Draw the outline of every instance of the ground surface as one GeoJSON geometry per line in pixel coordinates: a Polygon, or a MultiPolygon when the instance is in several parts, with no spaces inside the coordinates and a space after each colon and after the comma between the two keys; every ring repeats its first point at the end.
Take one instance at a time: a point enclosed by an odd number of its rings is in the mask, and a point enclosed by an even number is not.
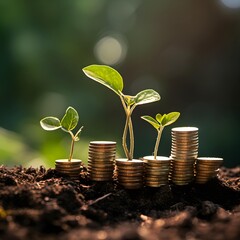
{"type": "Polygon", "coordinates": [[[178,187],[171,185],[158,188],[144,188],[140,190],[125,191],[114,182],[110,183],[93,183],[87,178],[86,169],[83,169],[79,180],[73,181],[57,173],[52,169],[47,170],[43,168],[37,169],[32,168],[26,169],[20,167],[12,168],[6,168],[0,165],[0,239],[14,240],[23,239],[56,239],[60,240],[67,239],[129,239],[172,239],[176,240],[181,239],[191,240],[196,239],[240,239],[240,168],[229,169],[221,168],[218,177],[203,185],[192,184],[184,187],[178,187]]]}

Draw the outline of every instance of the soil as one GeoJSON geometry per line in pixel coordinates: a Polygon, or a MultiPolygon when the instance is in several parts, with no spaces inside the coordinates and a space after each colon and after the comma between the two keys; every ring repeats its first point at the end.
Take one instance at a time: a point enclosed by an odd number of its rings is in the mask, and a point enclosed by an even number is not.
{"type": "Polygon", "coordinates": [[[46,169],[42,166],[38,169],[17,167],[11,168],[0,166],[0,240],[39,239],[56,239],[60,240],[67,239],[73,240],[78,239],[104,240],[109,239],[122,239],[126,240],[145,239],[151,240],[158,239],[172,239],[176,240],[185,239],[189,240],[200,239],[225,239],[240,239],[240,167],[229,169],[222,167],[217,177],[203,185],[192,184],[182,187],[170,184],[159,188],[151,188],[145,187],[139,190],[125,190],[114,181],[98,183],[90,181],[87,176],[84,166],[78,180],[72,180],[58,173],[53,169],[46,169]]]}

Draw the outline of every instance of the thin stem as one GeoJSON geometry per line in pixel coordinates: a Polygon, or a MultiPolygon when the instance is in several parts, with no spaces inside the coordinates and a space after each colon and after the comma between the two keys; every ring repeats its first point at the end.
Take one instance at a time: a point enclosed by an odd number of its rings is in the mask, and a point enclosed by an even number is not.
{"type": "Polygon", "coordinates": [[[68,161],[70,162],[72,160],[74,148],[75,142],[75,137],[71,131],[69,131],[70,134],[72,138],[71,144],[70,153],[68,161]]]}
{"type": "Polygon", "coordinates": [[[133,159],[134,151],[134,137],[133,126],[131,118],[131,115],[129,118],[129,122],[128,126],[129,132],[130,136],[129,134],[130,140],[130,158],[133,159]]]}
{"type": "Polygon", "coordinates": [[[124,152],[128,160],[131,160],[132,158],[127,146],[127,132],[129,125],[130,118],[131,116],[131,112],[130,107],[127,107],[123,97],[121,94],[120,97],[126,116],[126,120],[124,129],[122,139],[122,144],[124,152]]]}
{"type": "Polygon", "coordinates": [[[163,129],[165,128],[161,126],[160,127],[158,130],[158,133],[155,146],[154,151],[154,158],[156,161],[159,146],[160,141],[163,129]]]}
{"type": "Polygon", "coordinates": [[[128,159],[128,160],[132,160],[127,145],[127,132],[129,124],[130,115],[127,112],[126,115],[126,120],[124,129],[123,134],[122,140],[122,144],[125,154],[128,159]]]}
{"type": "Polygon", "coordinates": [[[137,105],[133,105],[131,108],[130,113],[129,125],[128,128],[129,126],[130,141],[130,153],[131,159],[133,159],[134,151],[134,135],[133,126],[131,118],[132,113],[136,106],[137,105]]]}

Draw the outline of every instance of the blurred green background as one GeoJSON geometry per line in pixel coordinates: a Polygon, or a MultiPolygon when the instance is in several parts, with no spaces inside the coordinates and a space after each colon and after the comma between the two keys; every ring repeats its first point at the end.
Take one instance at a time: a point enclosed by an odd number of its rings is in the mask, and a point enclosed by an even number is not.
{"type": "MultiPolygon", "coordinates": [[[[0,126],[0,164],[9,165],[37,166],[42,165],[53,168],[55,158],[67,158],[70,146],[70,137],[61,131],[53,132],[46,132],[40,128],[39,122],[41,118],[51,115],[61,118],[64,114],[66,108],[71,105],[78,110],[80,117],[80,124],[85,126],[75,150],[75,157],[87,160],[88,144],[90,140],[114,140],[118,142],[118,155],[122,157],[121,139],[125,116],[119,99],[114,93],[86,77],[80,69],[93,63],[111,65],[121,73],[125,82],[124,93],[132,95],[146,88],[152,88],[159,92],[162,98],[160,102],[138,107],[134,112],[133,119],[135,134],[135,158],[153,153],[156,132],[152,127],[140,119],[141,115],[152,115],[174,111],[181,111],[181,117],[173,126],[198,126],[200,139],[199,156],[224,157],[225,166],[232,167],[240,164],[238,153],[240,148],[239,131],[240,39],[240,0],[154,0],[150,1],[138,0],[13,0],[0,0],[0,105],[1,109],[0,126]]],[[[170,127],[164,131],[160,145],[159,154],[169,156],[171,146],[170,127]]]]}

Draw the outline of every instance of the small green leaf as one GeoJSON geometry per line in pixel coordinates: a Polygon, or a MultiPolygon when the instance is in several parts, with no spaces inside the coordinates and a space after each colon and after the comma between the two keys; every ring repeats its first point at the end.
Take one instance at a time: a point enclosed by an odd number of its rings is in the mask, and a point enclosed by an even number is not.
{"type": "Polygon", "coordinates": [[[125,95],[123,95],[125,103],[129,106],[130,106],[134,104],[135,104],[135,96],[125,95]]]}
{"type": "Polygon", "coordinates": [[[75,141],[79,141],[80,139],[80,135],[83,128],[83,126],[82,126],[75,135],[75,137],[74,135],[75,141]]]}
{"type": "Polygon", "coordinates": [[[117,94],[118,94],[119,96],[123,89],[123,81],[122,77],[119,72],[112,68],[108,66],[104,65],[91,65],[84,68],[83,69],[83,73],[84,71],[85,75],[94,80],[100,83],[109,88],[117,94]]]}
{"type": "Polygon", "coordinates": [[[155,129],[159,129],[160,125],[155,119],[150,116],[142,116],[141,118],[151,124],[155,129]]]}
{"type": "Polygon", "coordinates": [[[161,124],[162,115],[159,113],[156,115],[156,120],[161,124]]]}
{"type": "Polygon", "coordinates": [[[69,109],[67,109],[65,114],[61,121],[61,127],[66,131],[70,131],[74,129],[78,123],[79,119],[78,113],[77,112],[74,108],[70,107],[67,108],[69,109]]]}
{"type": "Polygon", "coordinates": [[[41,128],[42,127],[44,130],[51,131],[61,128],[60,120],[58,118],[54,117],[46,117],[44,118],[40,121],[41,128]]]}
{"type": "Polygon", "coordinates": [[[163,122],[162,120],[162,125],[165,126],[167,126],[173,123],[179,118],[180,114],[179,112],[170,112],[172,113],[168,113],[165,118],[163,122]]]}
{"type": "Polygon", "coordinates": [[[165,114],[163,114],[161,120],[160,121],[162,126],[165,126],[167,122],[167,115],[165,114]]]}
{"type": "Polygon", "coordinates": [[[140,92],[136,95],[134,99],[135,99],[135,103],[136,105],[140,105],[149,103],[157,101],[161,100],[160,99],[160,95],[155,91],[151,89],[148,89],[144,90],[140,92]]]}

